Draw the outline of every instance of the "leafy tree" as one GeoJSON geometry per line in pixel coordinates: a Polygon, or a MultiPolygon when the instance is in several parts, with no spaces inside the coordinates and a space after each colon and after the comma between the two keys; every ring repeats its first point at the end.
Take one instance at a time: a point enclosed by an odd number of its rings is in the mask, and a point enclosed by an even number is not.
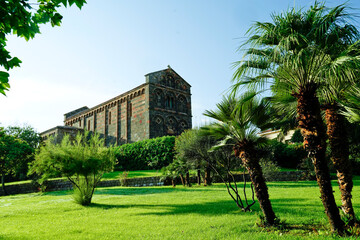
{"type": "Polygon", "coordinates": [[[250,31],[251,35],[245,46],[252,46],[245,53],[244,60],[237,63],[238,67],[234,76],[237,82],[234,87],[234,90],[244,84],[251,86],[263,86],[269,82],[275,86],[275,91],[285,91],[297,99],[297,118],[299,127],[304,138],[304,146],[313,162],[323,204],[332,230],[340,234],[344,234],[344,223],[340,217],[339,211],[336,205],[331,184],[329,171],[325,156],[326,146],[326,131],[320,113],[320,105],[317,93],[320,87],[331,78],[337,81],[356,81],[357,70],[353,67],[359,65],[359,58],[345,52],[335,54],[330,53],[332,47],[341,41],[345,42],[354,37],[349,29],[356,29],[345,21],[350,15],[346,13],[346,7],[342,5],[329,9],[322,4],[316,3],[307,11],[292,9],[280,15],[272,15],[272,23],[256,22],[250,31]],[[274,78],[278,84],[274,85],[274,78]]]}
{"type": "Polygon", "coordinates": [[[201,136],[198,129],[193,129],[184,131],[181,135],[176,138],[175,143],[175,147],[176,157],[187,161],[189,166],[191,166],[191,169],[196,169],[198,172],[198,184],[200,184],[200,178],[201,172],[205,172],[204,185],[211,185],[210,169],[210,165],[213,161],[213,155],[207,151],[215,144],[215,139],[208,136],[201,136]]]}
{"type": "Polygon", "coordinates": [[[71,142],[68,135],[65,136],[60,144],[55,144],[50,138],[40,149],[35,158],[35,162],[31,165],[30,173],[36,173],[41,175],[41,181],[43,181],[54,175],[61,175],[65,177],[73,184],[75,201],[80,204],[85,206],[90,204],[95,188],[100,181],[104,173],[112,170],[115,163],[115,159],[112,147],[108,148],[104,146],[104,139],[100,139],[99,134],[96,133],[88,137],[89,133],[87,132],[84,134],[78,134],[76,137],[74,142],[71,142]]]}
{"type": "MultiPolygon", "coordinates": [[[[21,60],[16,57],[12,57],[6,47],[7,39],[7,35],[14,34],[25,39],[27,41],[35,37],[35,35],[40,33],[40,24],[44,24],[50,22],[52,26],[60,26],[62,17],[57,11],[62,5],[66,7],[75,4],[80,8],[87,2],[84,0],[38,0],[35,2],[31,2],[28,0],[8,0],[6,1],[0,1],[0,17],[1,21],[0,30],[0,66],[4,67],[8,71],[13,68],[20,66],[21,60]]],[[[0,71],[0,93],[4,95],[6,90],[10,89],[9,80],[9,74],[4,71],[0,71]]]]}
{"type": "Polygon", "coordinates": [[[7,134],[4,130],[0,128],[0,169],[2,188],[5,194],[7,194],[5,187],[5,175],[10,174],[14,174],[19,163],[31,157],[33,153],[32,149],[27,143],[22,140],[15,137],[7,134]]]}
{"type": "Polygon", "coordinates": [[[34,128],[29,125],[24,125],[23,127],[19,126],[10,126],[5,129],[5,132],[9,135],[13,136],[22,140],[28,143],[31,148],[36,149],[39,145],[41,141],[41,138],[39,134],[34,128]]]}
{"type": "Polygon", "coordinates": [[[233,97],[225,98],[221,103],[217,104],[217,111],[206,111],[204,115],[205,115],[219,121],[203,129],[209,134],[221,140],[217,147],[214,149],[223,147],[229,144],[233,145],[234,152],[236,157],[240,158],[243,164],[248,171],[255,190],[256,195],[265,218],[266,224],[271,225],[275,225],[277,221],[270,201],[267,186],[262,171],[257,154],[257,147],[267,141],[263,138],[258,136],[259,129],[255,126],[264,127],[268,122],[269,117],[266,113],[267,106],[264,102],[260,102],[254,98],[255,94],[253,93],[244,94],[239,100],[233,97]]]}
{"type": "Polygon", "coordinates": [[[25,158],[19,158],[16,165],[14,174],[15,178],[15,179],[22,180],[27,179],[28,167],[29,163],[30,163],[35,160],[34,159],[34,155],[35,151],[38,147],[41,141],[41,137],[40,136],[31,126],[27,125],[26,125],[22,127],[18,126],[10,126],[6,128],[5,129],[5,133],[23,141],[27,143],[31,149],[32,153],[34,153],[29,156],[25,156],[25,158]]]}

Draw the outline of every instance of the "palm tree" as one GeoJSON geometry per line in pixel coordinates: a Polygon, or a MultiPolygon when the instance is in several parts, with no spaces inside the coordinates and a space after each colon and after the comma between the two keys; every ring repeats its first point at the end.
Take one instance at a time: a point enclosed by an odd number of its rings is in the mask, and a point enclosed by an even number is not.
{"type": "Polygon", "coordinates": [[[275,78],[281,88],[297,99],[297,119],[299,127],[304,138],[304,146],[313,162],[317,180],[320,190],[322,202],[329,220],[332,230],[340,234],[344,234],[344,223],[341,219],[335,201],[331,184],[329,171],[325,157],[326,145],[326,131],[321,117],[320,104],[317,94],[319,87],[331,76],[336,75],[335,81],[354,80],[356,76],[353,66],[359,64],[357,57],[337,55],[331,55],[328,50],[333,44],[353,37],[351,31],[346,35],[341,34],[344,29],[355,29],[349,24],[343,24],[347,16],[345,5],[340,5],[329,10],[323,5],[316,2],[309,10],[305,11],[293,9],[283,14],[272,16],[273,23],[255,23],[250,32],[252,34],[244,46],[251,45],[250,49],[246,51],[243,60],[236,63],[237,68],[234,77],[235,82],[234,91],[244,84],[251,87],[264,87],[268,83],[272,84],[275,78]]]}
{"type": "Polygon", "coordinates": [[[266,110],[266,105],[262,102],[257,101],[252,93],[247,93],[239,99],[235,99],[234,97],[225,98],[221,103],[217,104],[217,111],[206,111],[204,115],[219,121],[202,129],[218,139],[222,139],[220,143],[215,147],[222,147],[230,142],[235,143],[233,147],[235,154],[235,156],[241,159],[243,164],[248,171],[258,200],[267,224],[272,225],[276,224],[276,217],[270,201],[267,187],[257,155],[257,151],[256,149],[259,144],[264,143],[265,139],[258,136],[259,129],[257,126],[265,125],[268,121],[268,116],[265,114],[266,110]]]}

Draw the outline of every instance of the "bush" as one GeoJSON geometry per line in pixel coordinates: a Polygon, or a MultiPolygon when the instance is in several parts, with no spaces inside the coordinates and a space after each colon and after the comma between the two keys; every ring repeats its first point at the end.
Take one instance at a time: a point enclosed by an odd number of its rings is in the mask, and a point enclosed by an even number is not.
{"type": "Polygon", "coordinates": [[[55,144],[51,137],[35,156],[35,160],[30,169],[30,174],[35,173],[41,176],[40,183],[46,180],[51,176],[60,174],[65,177],[73,184],[74,192],[74,198],[76,202],[82,205],[89,205],[91,201],[96,185],[99,183],[104,172],[111,171],[115,163],[115,159],[112,148],[104,147],[104,139],[100,139],[98,134],[91,135],[88,139],[88,131],[84,134],[78,134],[74,142],[71,142],[68,135],[65,136],[60,144],[55,144]]]}
{"type": "Polygon", "coordinates": [[[280,169],[277,165],[277,164],[271,161],[269,161],[262,159],[260,162],[261,167],[263,172],[264,178],[265,176],[266,181],[272,181],[276,179],[276,177],[280,171],[280,169]]]}
{"type": "Polygon", "coordinates": [[[165,166],[169,165],[174,159],[174,154],[175,136],[163,136],[165,137],[160,137],[122,145],[116,148],[115,153],[118,162],[116,166],[116,170],[141,170],[160,169],[165,166]]]}
{"type": "Polygon", "coordinates": [[[271,154],[271,156],[269,160],[274,162],[281,167],[288,168],[297,168],[304,158],[306,158],[307,154],[303,147],[302,143],[287,144],[280,142],[276,140],[272,140],[269,142],[268,149],[271,154]]]}

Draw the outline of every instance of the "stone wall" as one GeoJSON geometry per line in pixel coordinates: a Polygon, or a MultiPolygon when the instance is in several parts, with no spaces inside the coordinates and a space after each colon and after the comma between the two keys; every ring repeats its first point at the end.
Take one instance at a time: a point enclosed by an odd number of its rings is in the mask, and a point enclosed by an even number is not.
{"type": "MultiPolygon", "coordinates": [[[[122,186],[133,187],[156,186],[171,185],[171,179],[164,179],[164,177],[145,177],[143,178],[133,178],[118,180],[120,179],[110,180],[105,180],[101,181],[98,187],[105,187],[122,186]]],[[[19,184],[15,184],[6,186],[6,190],[9,195],[26,193],[39,192],[40,190],[40,186],[32,183],[23,183],[19,184]]],[[[53,191],[72,190],[72,184],[68,181],[64,179],[58,180],[52,180],[46,181],[42,189],[47,192],[53,191]]],[[[303,180],[304,172],[302,171],[298,171],[294,172],[281,172],[277,173],[275,179],[270,179],[267,181],[294,181],[303,180]]],[[[235,179],[240,182],[243,181],[243,175],[235,175],[235,179]]],[[[196,183],[197,181],[196,177],[191,177],[191,183],[196,183]]],[[[220,178],[216,177],[212,180],[215,182],[222,182],[220,178]]],[[[176,184],[181,184],[180,178],[176,178],[176,184]]],[[[3,196],[4,194],[3,190],[0,187],[0,196],[3,196]]],[[[248,175],[245,175],[247,181],[250,180],[248,175]]]]}

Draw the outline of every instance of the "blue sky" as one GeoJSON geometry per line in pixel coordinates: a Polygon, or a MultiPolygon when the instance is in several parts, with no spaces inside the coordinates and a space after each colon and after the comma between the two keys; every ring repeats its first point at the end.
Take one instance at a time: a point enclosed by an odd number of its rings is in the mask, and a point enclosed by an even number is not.
{"type": "MultiPolygon", "coordinates": [[[[58,125],[63,125],[63,114],[83,106],[92,107],[133,88],[145,82],[144,74],[164,69],[169,65],[192,86],[192,102],[193,126],[198,126],[208,121],[202,114],[207,109],[213,109],[231,85],[231,80],[233,72],[232,63],[242,58],[237,49],[244,40],[246,32],[254,21],[270,21],[271,13],[279,13],[293,6],[308,8],[314,1],[301,0],[249,0],[141,0],[132,1],[116,0],[89,0],[82,10],[74,7],[59,10],[64,17],[61,27],[51,28],[48,24],[41,27],[42,34],[27,42],[23,39],[12,36],[8,36],[8,50],[23,61],[21,67],[10,71],[11,88],[6,97],[0,96],[1,115],[0,122],[1,126],[28,124],[40,132],[58,125]]],[[[347,3],[355,12],[360,13],[360,1],[352,0],[347,3]]],[[[327,7],[346,2],[341,0],[327,1],[327,7]]]]}

